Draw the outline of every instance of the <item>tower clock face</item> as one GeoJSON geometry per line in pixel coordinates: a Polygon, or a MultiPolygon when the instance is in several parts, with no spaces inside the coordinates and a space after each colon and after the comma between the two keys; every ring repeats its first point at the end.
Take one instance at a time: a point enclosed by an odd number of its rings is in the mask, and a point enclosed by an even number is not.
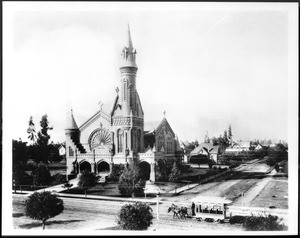
{"type": "Polygon", "coordinates": [[[108,146],[106,147],[110,146],[111,143],[110,132],[104,129],[98,129],[97,131],[93,132],[92,136],[91,134],[89,145],[90,143],[90,148],[93,149],[97,147],[108,146]]]}

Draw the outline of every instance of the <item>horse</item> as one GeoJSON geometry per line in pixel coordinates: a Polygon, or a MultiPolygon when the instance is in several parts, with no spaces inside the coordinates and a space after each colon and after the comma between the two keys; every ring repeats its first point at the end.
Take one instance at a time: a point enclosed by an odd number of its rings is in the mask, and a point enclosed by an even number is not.
{"type": "Polygon", "coordinates": [[[181,207],[179,210],[180,218],[182,218],[186,219],[188,216],[188,212],[187,207],[181,207]]]}
{"type": "Polygon", "coordinates": [[[180,210],[179,210],[178,206],[175,205],[175,204],[172,204],[172,206],[168,208],[168,214],[171,210],[173,213],[173,219],[174,219],[176,215],[177,218],[181,218],[179,215],[180,210]]]}

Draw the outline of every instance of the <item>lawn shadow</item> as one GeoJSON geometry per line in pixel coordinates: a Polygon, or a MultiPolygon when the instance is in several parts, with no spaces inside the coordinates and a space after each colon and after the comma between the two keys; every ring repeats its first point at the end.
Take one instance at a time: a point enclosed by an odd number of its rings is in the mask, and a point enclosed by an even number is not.
{"type": "MultiPolygon", "coordinates": [[[[19,227],[25,229],[29,229],[39,227],[43,228],[42,227],[42,223],[40,222],[34,222],[30,223],[21,225],[19,225],[19,227]]],[[[59,221],[53,220],[55,221],[47,221],[46,223],[46,227],[52,224],[66,224],[74,222],[86,221],[84,220],[80,220],[76,219],[78,220],[71,220],[59,221]]]]}
{"type": "Polygon", "coordinates": [[[124,230],[118,226],[111,226],[113,227],[100,228],[96,230],[124,230]]]}

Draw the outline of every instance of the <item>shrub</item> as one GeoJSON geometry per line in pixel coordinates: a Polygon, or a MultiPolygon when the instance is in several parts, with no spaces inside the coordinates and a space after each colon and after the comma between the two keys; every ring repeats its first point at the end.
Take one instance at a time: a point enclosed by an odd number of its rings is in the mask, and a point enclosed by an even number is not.
{"type": "Polygon", "coordinates": [[[85,197],[86,195],[86,190],[90,187],[95,186],[96,182],[96,178],[94,173],[86,171],[83,171],[80,176],[79,179],[78,186],[83,189],[84,189],[85,193],[85,197]]]}
{"type": "Polygon", "coordinates": [[[59,174],[55,174],[53,177],[52,175],[52,185],[56,185],[66,183],[66,176],[58,173],[59,174]]]}
{"type": "Polygon", "coordinates": [[[51,192],[46,192],[45,192],[40,193],[36,192],[29,196],[28,200],[26,200],[25,205],[25,214],[31,218],[36,220],[40,220],[42,222],[43,228],[44,229],[45,229],[45,225],[47,220],[59,214],[64,210],[63,201],[55,196],[57,195],[52,195],[51,192]]]}
{"type": "Polygon", "coordinates": [[[15,185],[32,185],[33,183],[33,178],[32,176],[27,174],[24,170],[20,169],[18,169],[13,172],[13,178],[15,181],[15,185]]]}
{"type": "Polygon", "coordinates": [[[137,194],[143,194],[143,189],[145,186],[145,181],[141,179],[139,168],[135,165],[131,165],[131,166],[125,168],[119,179],[119,185],[118,183],[119,192],[124,196],[130,196],[134,197],[136,193],[137,194]]]}
{"type": "Polygon", "coordinates": [[[129,204],[123,205],[120,211],[118,219],[118,224],[122,229],[129,230],[146,230],[152,223],[153,216],[152,212],[152,208],[145,203],[140,202],[136,202],[133,204],[129,204]]]}
{"type": "Polygon", "coordinates": [[[45,164],[39,164],[38,168],[35,170],[34,170],[32,174],[33,178],[33,184],[38,186],[41,185],[49,185],[51,183],[52,179],[51,175],[48,169],[45,164]]]}
{"type": "Polygon", "coordinates": [[[169,176],[169,181],[171,182],[175,182],[179,181],[181,175],[181,171],[180,171],[176,162],[174,162],[173,167],[169,176]]]}
{"type": "Polygon", "coordinates": [[[287,228],[284,224],[280,224],[280,223],[282,219],[279,219],[278,216],[266,215],[261,215],[257,216],[250,216],[246,218],[243,224],[243,226],[246,230],[251,231],[267,231],[282,230],[286,230],[287,228]]]}
{"type": "Polygon", "coordinates": [[[120,176],[122,173],[124,169],[124,165],[122,164],[113,164],[111,173],[107,176],[106,180],[109,182],[109,181],[116,182],[118,181],[120,176]]]}
{"type": "Polygon", "coordinates": [[[243,224],[245,221],[246,217],[245,216],[235,215],[237,216],[232,216],[229,221],[230,224],[243,224]]]}

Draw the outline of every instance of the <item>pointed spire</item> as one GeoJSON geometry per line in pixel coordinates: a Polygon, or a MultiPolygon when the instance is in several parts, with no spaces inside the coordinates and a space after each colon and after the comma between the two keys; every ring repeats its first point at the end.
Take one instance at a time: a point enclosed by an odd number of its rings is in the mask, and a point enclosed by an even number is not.
{"type": "Polygon", "coordinates": [[[128,36],[127,43],[127,47],[131,49],[133,49],[133,46],[131,36],[129,22],[127,22],[127,38],[128,36]]]}
{"type": "Polygon", "coordinates": [[[73,110],[71,107],[71,111],[70,115],[67,120],[67,125],[66,129],[78,129],[78,127],[73,115],[73,110]]]}
{"type": "Polygon", "coordinates": [[[122,58],[120,66],[120,68],[128,67],[132,67],[137,68],[136,61],[136,51],[133,47],[131,36],[129,23],[127,23],[127,42],[125,42],[125,45],[123,49],[121,54],[122,58]]]}

